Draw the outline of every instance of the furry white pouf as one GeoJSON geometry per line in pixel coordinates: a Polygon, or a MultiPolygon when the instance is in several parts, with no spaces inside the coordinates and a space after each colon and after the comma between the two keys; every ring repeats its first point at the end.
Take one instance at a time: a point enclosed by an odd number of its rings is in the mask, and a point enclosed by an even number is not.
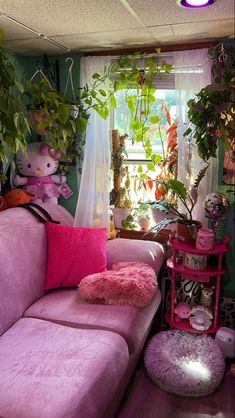
{"type": "Polygon", "coordinates": [[[146,369],[150,378],[159,386],[168,392],[183,396],[198,397],[208,395],[214,392],[223,379],[225,368],[225,364],[224,357],[217,343],[211,336],[204,334],[196,334],[174,329],[175,330],[163,331],[155,335],[149,342],[146,349],[144,361],[146,369]]]}

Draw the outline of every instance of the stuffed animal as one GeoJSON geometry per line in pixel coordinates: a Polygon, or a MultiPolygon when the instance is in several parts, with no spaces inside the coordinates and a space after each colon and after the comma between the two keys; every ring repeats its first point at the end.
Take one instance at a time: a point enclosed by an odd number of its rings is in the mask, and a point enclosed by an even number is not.
{"type": "Polygon", "coordinates": [[[64,176],[54,174],[58,168],[61,155],[60,151],[54,151],[48,143],[35,142],[28,145],[25,153],[21,150],[18,151],[16,158],[17,169],[22,176],[16,175],[14,179],[14,184],[17,186],[23,186],[27,191],[35,194],[35,195],[31,202],[40,203],[45,202],[58,203],[58,197],[63,194],[62,189],[59,188],[58,185],[66,186],[66,177],[64,176]]]}
{"type": "Polygon", "coordinates": [[[7,203],[4,197],[2,196],[0,196],[0,212],[6,209],[7,209],[7,203]]]}
{"type": "Polygon", "coordinates": [[[23,189],[17,188],[15,188],[8,191],[4,194],[4,198],[6,202],[8,208],[12,208],[17,206],[21,204],[29,203],[34,197],[35,199],[35,193],[29,192],[23,189]]]}
{"type": "Polygon", "coordinates": [[[188,319],[190,316],[191,312],[191,308],[189,304],[184,302],[182,303],[177,304],[174,310],[175,315],[176,314],[175,318],[175,322],[180,322],[182,318],[183,319],[188,319]]]}

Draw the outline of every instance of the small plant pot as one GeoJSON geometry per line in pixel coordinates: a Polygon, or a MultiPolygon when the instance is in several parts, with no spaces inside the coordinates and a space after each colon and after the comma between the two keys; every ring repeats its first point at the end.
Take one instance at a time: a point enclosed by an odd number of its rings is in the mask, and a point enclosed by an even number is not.
{"type": "Polygon", "coordinates": [[[123,228],[122,223],[122,221],[126,219],[128,215],[129,215],[132,213],[133,209],[131,208],[111,208],[111,209],[113,213],[113,218],[114,224],[116,229],[121,229],[123,228]]]}
{"type": "Polygon", "coordinates": [[[196,236],[197,232],[202,226],[201,222],[195,220],[190,224],[185,224],[178,222],[177,223],[177,230],[178,240],[190,245],[195,245],[196,240],[196,236]]]}
{"type": "Polygon", "coordinates": [[[141,215],[138,218],[138,222],[140,226],[141,230],[148,231],[150,227],[150,220],[147,216],[141,215]]]}

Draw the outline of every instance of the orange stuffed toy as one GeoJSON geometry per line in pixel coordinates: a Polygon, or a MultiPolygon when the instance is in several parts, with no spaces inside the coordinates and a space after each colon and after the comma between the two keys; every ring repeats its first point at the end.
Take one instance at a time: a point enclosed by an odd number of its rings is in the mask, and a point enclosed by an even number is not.
{"type": "Polygon", "coordinates": [[[4,194],[4,198],[6,202],[8,208],[12,208],[16,207],[21,204],[29,203],[33,197],[34,199],[35,197],[35,193],[29,192],[23,189],[17,188],[15,188],[8,191],[4,194]]]}
{"type": "Polygon", "coordinates": [[[7,209],[7,203],[4,197],[2,196],[0,196],[0,211],[2,211],[6,209],[7,209]]]}

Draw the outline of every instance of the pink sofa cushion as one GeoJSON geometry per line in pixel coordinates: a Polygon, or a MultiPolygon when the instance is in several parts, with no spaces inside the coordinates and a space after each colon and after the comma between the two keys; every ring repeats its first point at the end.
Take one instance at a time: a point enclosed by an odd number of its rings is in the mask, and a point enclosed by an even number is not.
{"type": "Polygon", "coordinates": [[[128,345],[130,354],[132,354],[141,344],[148,332],[155,313],[159,306],[161,299],[160,291],[158,290],[156,295],[150,304],[144,308],[137,308],[133,306],[120,306],[98,305],[89,304],[83,301],[79,296],[77,290],[73,289],[58,289],[44,296],[30,307],[27,310],[23,316],[39,318],[58,323],[66,326],[75,328],[100,329],[108,330],[116,333],[122,336],[126,341],[128,345]]]}
{"type": "Polygon", "coordinates": [[[1,337],[0,352],[0,415],[7,418],[56,418],[60,417],[73,418],[101,418],[106,407],[113,397],[118,385],[126,370],[128,363],[128,348],[123,338],[116,334],[108,331],[76,329],[65,327],[45,321],[25,318],[18,321],[1,337]]]}
{"type": "Polygon", "coordinates": [[[66,287],[77,286],[81,279],[90,274],[105,271],[107,267],[106,252],[106,248],[107,232],[106,228],[90,228],[68,227],[50,223],[46,223],[48,246],[47,271],[46,276],[45,290],[62,287],[66,287]]]}
{"type": "Polygon", "coordinates": [[[117,264],[121,261],[125,261],[130,262],[130,261],[144,263],[148,264],[158,273],[166,256],[165,252],[161,244],[156,242],[141,240],[136,240],[120,238],[118,238],[107,241],[107,268],[111,269],[113,264],[117,264]]]}
{"type": "MultiPolygon", "coordinates": [[[[23,208],[11,208],[0,213],[0,257],[1,261],[0,272],[0,334],[10,327],[17,319],[21,317],[26,308],[43,295],[44,285],[45,282],[47,247],[45,225],[39,222],[33,215],[23,208]]],[[[58,205],[54,204],[45,203],[40,206],[45,208],[51,215],[54,219],[59,221],[65,225],[73,225],[73,218],[66,209],[58,205]]]]}
{"type": "Polygon", "coordinates": [[[109,270],[102,273],[98,273],[87,276],[81,280],[79,288],[80,296],[85,300],[92,303],[99,303],[107,305],[130,305],[138,307],[145,307],[150,303],[156,293],[157,289],[156,275],[152,267],[144,263],[132,262],[121,262],[112,266],[112,270],[109,270]]]}

